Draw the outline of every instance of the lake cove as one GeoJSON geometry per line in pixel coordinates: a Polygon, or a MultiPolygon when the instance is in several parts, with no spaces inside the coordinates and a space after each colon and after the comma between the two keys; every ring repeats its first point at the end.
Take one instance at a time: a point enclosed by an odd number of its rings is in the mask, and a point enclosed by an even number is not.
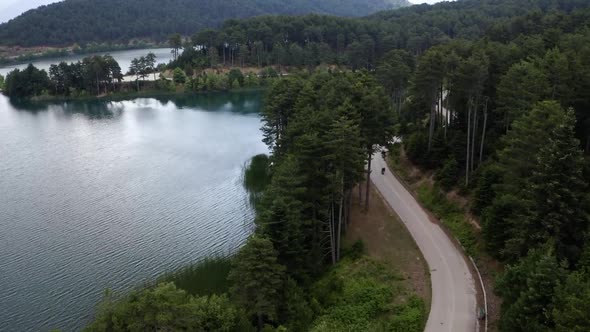
{"type": "Polygon", "coordinates": [[[127,291],[161,275],[211,255],[233,253],[251,233],[254,214],[242,183],[243,165],[253,156],[268,151],[261,141],[259,110],[261,106],[261,92],[238,92],[115,101],[81,101],[66,103],[32,103],[14,104],[0,95],[0,272],[0,331],[47,331],[56,328],[66,331],[79,330],[90,321],[104,290],[127,291]]]}

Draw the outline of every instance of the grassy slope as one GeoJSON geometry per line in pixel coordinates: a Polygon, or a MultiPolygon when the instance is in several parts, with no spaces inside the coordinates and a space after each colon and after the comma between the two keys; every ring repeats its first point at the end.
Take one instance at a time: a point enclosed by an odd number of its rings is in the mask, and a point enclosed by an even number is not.
{"type": "Polygon", "coordinates": [[[353,205],[352,218],[345,240],[345,247],[350,248],[360,239],[365,245],[366,255],[356,260],[348,256],[316,283],[315,289],[339,289],[323,297],[321,291],[315,291],[316,296],[326,310],[315,320],[313,331],[422,331],[427,318],[430,305],[430,281],[428,272],[421,254],[413,240],[403,225],[382,200],[376,192],[372,190],[369,211],[364,213],[358,203],[353,205]]]}

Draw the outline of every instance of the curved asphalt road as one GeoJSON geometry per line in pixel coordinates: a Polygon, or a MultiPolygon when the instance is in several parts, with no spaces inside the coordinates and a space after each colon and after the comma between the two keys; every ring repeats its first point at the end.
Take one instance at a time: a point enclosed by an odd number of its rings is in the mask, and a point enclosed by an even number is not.
{"type": "Polygon", "coordinates": [[[432,298],[430,312],[425,329],[428,332],[472,332],[477,330],[476,309],[476,293],[474,280],[463,255],[437,223],[431,221],[426,213],[414,198],[391,172],[379,153],[374,155],[372,163],[374,166],[371,179],[388,203],[392,207],[402,220],[417,244],[427,262],[431,274],[432,298]],[[381,171],[384,166],[387,171],[382,176],[381,171]]]}

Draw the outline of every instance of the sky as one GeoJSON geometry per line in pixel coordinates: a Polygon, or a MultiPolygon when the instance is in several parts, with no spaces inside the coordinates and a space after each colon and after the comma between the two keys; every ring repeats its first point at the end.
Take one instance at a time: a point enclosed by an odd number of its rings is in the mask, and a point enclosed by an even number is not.
{"type": "MultiPolygon", "coordinates": [[[[0,0],[0,23],[5,22],[17,16],[30,9],[36,8],[39,6],[49,4],[54,2],[58,2],[60,0],[0,0]]],[[[411,0],[409,1],[416,4],[421,3],[436,3],[442,0],[411,0]]]]}

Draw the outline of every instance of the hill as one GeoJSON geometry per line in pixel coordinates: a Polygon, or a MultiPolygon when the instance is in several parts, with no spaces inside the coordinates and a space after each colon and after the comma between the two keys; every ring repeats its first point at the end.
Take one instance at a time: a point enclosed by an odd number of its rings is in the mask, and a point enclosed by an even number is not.
{"type": "Polygon", "coordinates": [[[125,42],[135,38],[147,38],[157,40],[162,40],[172,33],[191,34],[204,28],[217,27],[225,20],[237,18],[245,18],[262,15],[299,15],[312,13],[341,16],[365,16],[381,10],[410,6],[409,0],[224,0],[169,0],[164,3],[159,0],[106,0],[102,1],[92,0],[67,0],[29,11],[10,21],[0,25],[0,45],[19,46],[64,46],[76,43],[97,42],[125,42]]]}

